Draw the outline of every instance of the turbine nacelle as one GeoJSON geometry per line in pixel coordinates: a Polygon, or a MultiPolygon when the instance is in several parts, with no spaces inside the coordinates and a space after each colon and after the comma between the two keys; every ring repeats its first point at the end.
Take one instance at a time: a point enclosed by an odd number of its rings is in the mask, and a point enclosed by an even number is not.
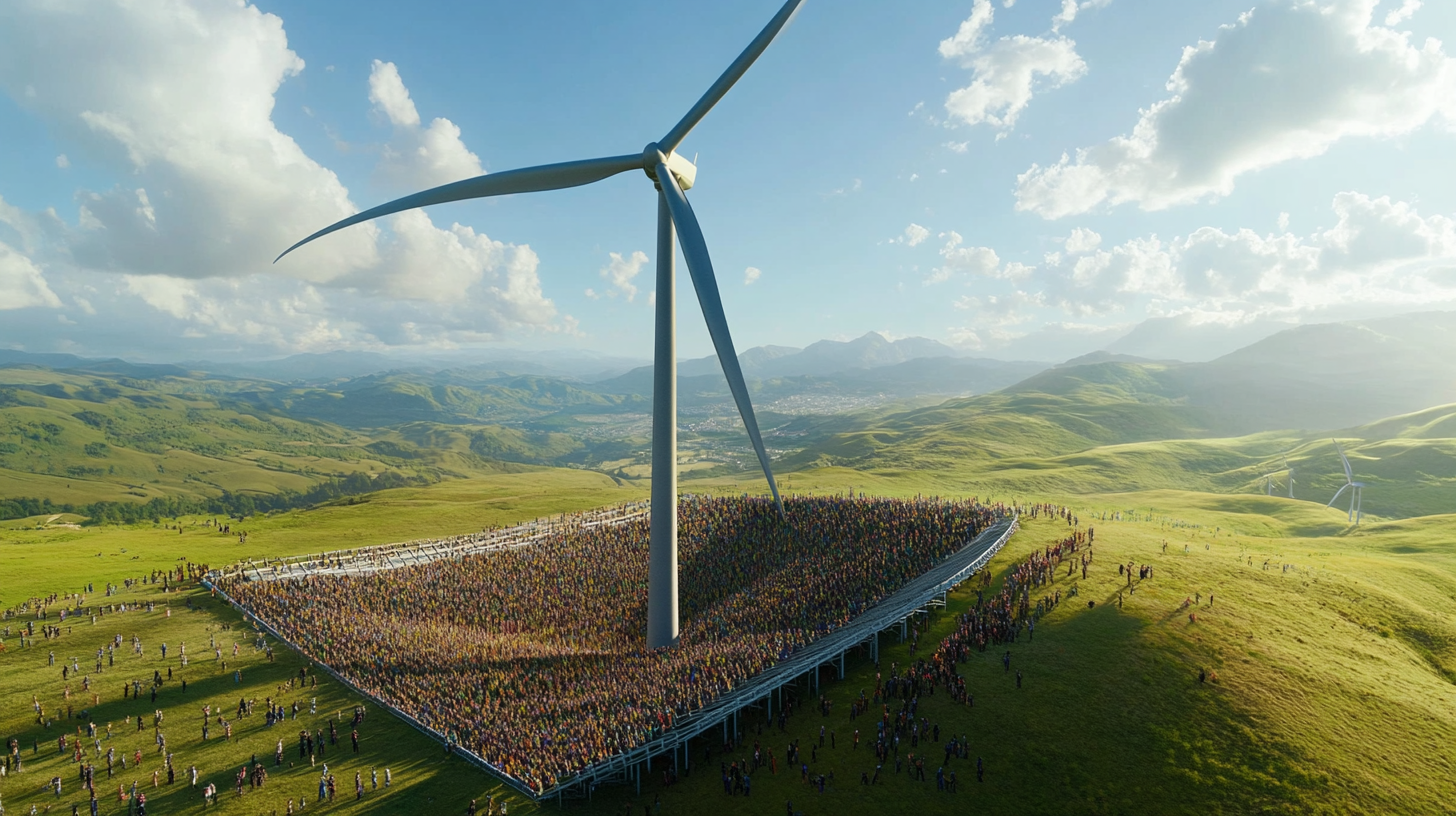
{"type": "Polygon", "coordinates": [[[656,168],[659,163],[664,164],[676,180],[683,191],[691,189],[695,181],[697,168],[695,164],[680,154],[671,151],[664,153],[656,142],[647,145],[643,152],[643,170],[656,184],[658,180],[656,168]]]}

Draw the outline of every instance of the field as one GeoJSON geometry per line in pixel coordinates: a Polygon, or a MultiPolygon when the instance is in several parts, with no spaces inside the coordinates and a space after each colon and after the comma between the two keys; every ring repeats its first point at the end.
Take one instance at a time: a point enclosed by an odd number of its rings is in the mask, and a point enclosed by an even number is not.
{"type": "MultiPolygon", "coordinates": [[[[1025,681],[1019,690],[995,653],[975,654],[963,667],[975,706],[953,706],[943,694],[925,699],[920,712],[948,733],[965,734],[986,768],[985,782],[975,783],[974,760],[950,759],[960,791],[940,794],[932,781],[944,752],[932,745],[925,784],[882,770],[880,784],[865,789],[859,773],[873,772],[867,747],[851,748],[854,728],[870,734],[876,718],[848,719],[849,698],[874,690],[874,667],[862,657],[850,662],[848,679],[822,688],[835,705],[825,718],[807,687],[785,733],[757,726],[763,712],[742,715],[743,744],[725,755],[718,739],[693,744],[693,769],[673,787],[661,785],[661,761],[643,789],[605,787],[567,809],[611,814],[661,801],[663,812],[761,813],[783,811],[786,799],[804,813],[866,814],[896,811],[1022,813],[1437,812],[1455,795],[1450,765],[1456,728],[1456,551],[1448,542],[1456,517],[1433,516],[1347,527],[1344,514],[1307,501],[1175,491],[1061,496],[1097,533],[1095,566],[1076,599],[1065,601],[1039,623],[1034,640],[1008,647],[1025,681]],[[751,799],[723,795],[718,764],[752,756],[754,741],[776,756],[778,773],[756,772],[751,799]],[[797,738],[815,773],[833,774],[821,795],[784,766],[784,748],[797,738]],[[1155,574],[1117,607],[1118,562],[1154,565],[1155,574]],[[1195,624],[1179,606],[1196,592],[1200,597],[1195,624]],[[834,747],[817,748],[820,725],[833,732],[834,747]],[[1217,683],[1198,683],[1199,668],[1218,672],[1217,683]]],[[[46,666],[46,653],[77,657],[87,671],[95,648],[118,633],[127,638],[114,667],[93,678],[102,699],[93,716],[118,728],[117,751],[143,749],[144,790],[158,761],[149,728],[139,735],[124,719],[155,708],[120,700],[120,682],[160,670],[159,643],[189,643],[188,692],[166,683],[157,704],[179,770],[194,764],[220,788],[223,812],[283,812],[289,797],[314,796],[319,770],[298,765],[297,725],[263,726],[262,700],[319,698],[318,715],[299,717],[313,730],[341,712],[347,722],[356,700],[328,680],[314,693],[278,691],[305,661],[281,648],[272,664],[253,651],[236,615],[196,592],[164,595],[150,586],[112,600],[166,600],[174,614],[127,612],[23,649],[12,633],[0,658],[0,730],[21,739],[26,771],[0,784],[7,810],[78,802],[77,769],[57,754],[56,739],[75,719],[38,728],[29,698],[36,694],[50,713],[64,703],[59,668],[46,666]],[[200,705],[235,709],[239,696],[258,699],[258,713],[237,722],[234,741],[200,740],[200,705]],[[231,778],[254,752],[270,771],[267,787],[235,799],[231,778]],[[203,646],[214,636],[243,644],[224,674],[203,646]],[[55,774],[65,781],[60,801],[40,787],[55,774]],[[273,768],[273,749],[284,738],[284,768],[273,768]],[[131,634],[141,636],[146,654],[130,655],[131,634]]],[[[85,581],[116,581],[180,563],[299,552],[453,533],[642,496],[596,473],[542,471],[373,494],[368,501],[249,520],[247,546],[183,518],[183,532],[147,525],[129,528],[34,527],[45,518],[6,523],[0,533],[0,602],[9,607],[34,594],[77,591],[85,581]]],[[[339,781],[339,808],[371,813],[462,812],[471,797],[499,790],[489,777],[445,756],[439,746],[379,711],[369,713],[357,759],[347,746],[348,727],[324,758],[339,781]],[[352,774],[386,766],[394,784],[353,800],[352,774]]],[[[953,476],[935,482],[832,469],[787,475],[786,488],[795,492],[962,493],[953,476]]],[[[1064,523],[1031,521],[991,566],[997,575],[1066,532],[1064,523]]],[[[928,622],[916,656],[928,655],[969,596],[957,592],[928,622]]],[[[197,806],[201,795],[179,784],[150,797],[154,814],[197,806]]],[[[907,645],[883,634],[881,662],[908,660],[907,645]]],[[[720,479],[684,485],[698,491],[754,489],[720,479]]],[[[102,813],[125,812],[105,783],[102,813]]],[[[1066,591],[1072,580],[1061,576],[1046,592],[1066,591]]],[[[73,707],[89,703],[73,682],[73,707]]],[[[530,804],[512,798],[512,812],[530,812],[530,804]]]]}

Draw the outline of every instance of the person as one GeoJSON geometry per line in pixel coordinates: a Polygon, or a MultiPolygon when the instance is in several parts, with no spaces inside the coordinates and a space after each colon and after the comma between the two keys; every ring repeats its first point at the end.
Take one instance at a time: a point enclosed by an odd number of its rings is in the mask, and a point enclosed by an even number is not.
{"type": "MultiPolygon", "coordinates": [[[[458,743],[497,767],[516,769],[535,790],[629,748],[614,735],[628,733],[646,739],[834,629],[955,552],[954,547],[998,520],[1006,509],[969,502],[803,498],[785,504],[791,524],[784,524],[774,504],[744,497],[684,501],[682,536],[701,545],[696,564],[720,564],[693,585],[698,612],[684,627],[683,646],[668,657],[672,670],[663,671],[663,655],[643,651],[630,615],[584,615],[579,609],[618,609],[637,573],[638,545],[648,538],[648,518],[644,514],[624,523],[554,529],[529,546],[354,577],[316,574],[305,582],[220,582],[234,601],[287,636],[307,637],[321,664],[381,666],[354,683],[411,714],[429,711],[441,730],[460,735],[458,743]],[[465,596],[483,584],[501,588],[499,605],[471,610],[478,618],[467,628],[452,622],[450,606],[431,599],[465,596]],[[552,660],[554,679],[549,692],[482,694],[486,689],[525,688],[529,662],[543,657],[552,660]],[[454,668],[482,653],[487,660],[463,690],[454,668]],[[543,727],[572,737],[527,748],[543,727]],[[286,611],[299,603],[318,611],[306,624],[286,611]],[[484,701],[481,705],[459,706],[461,692],[484,701]],[[765,557],[773,552],[793,552],[793,563],[765,557]],[[741,587],[753,587],[754,603],[742,602],[741,587]],[[360,592],[360,579],[372,582],[368,592],[360,592]],[[377,648],[383,637],[394,646],[377,648]]],[[[997,618],[994,643],[1011,642],[1011,620],[997,618]]],[[[917,682],[927,689],[942,682],[923,675],[917,682]]]]}

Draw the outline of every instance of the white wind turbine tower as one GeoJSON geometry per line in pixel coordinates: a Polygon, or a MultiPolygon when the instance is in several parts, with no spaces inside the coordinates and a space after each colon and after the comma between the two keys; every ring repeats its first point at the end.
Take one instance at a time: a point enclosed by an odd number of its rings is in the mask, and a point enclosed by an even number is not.
{"type": "Polygon", "coordinates": [[[1277,474],[1271,473],[1263,475],[1266,496],[1272,496],[1273,494],[1274,486],[1273,477],[1277,474]]]}
{"type": "Polygon", "coordinates": [[[804,0],[787,0],[768,24],[666,136],[636,153],[546,165],[489,174],[437,187],[369,209],[324,228],[287,249],[279,258],[304,244],[345,227],[404,210],[469,199],[560,189],[590,184],[627,171],[642,170],[658,189],[657,281],[656,285],[651,500],[651,534],[649,552],[648,648],[674,645],[679,633],[677,570],[677,438],[674,264],[676,232],[716,352],[736,404],[780,512],[783,507],[736,354],[704,237],[684,191],[693,188],[697,167],[676,150],[687,135],[744,74],[794,16],[804,0]]]}
{"type": "Polygon", "coordinates": [[[1293,467],[1288,462],[1287,457],[1281,456],[1283,462],[1287,470],[1288,492],[1288,497],[1293,500],[1294,497],[1295,473],[1293,467]]]}
{"type": "Polygon", "coordinates": [[[1332,507],[1336,500],[1348,489],[1352,490],[1349,507],[1348,518],[1358,525],[1361,519],[1361,505],[1362,491],[1365,483],[1354,480],[1352,470],[1347,458],[1340,447],[1337,441],[1333,440],[1341,459],[1346,477],[1346,483],[1340,488],[1327,505],[1327,507],[1332,507]]]}

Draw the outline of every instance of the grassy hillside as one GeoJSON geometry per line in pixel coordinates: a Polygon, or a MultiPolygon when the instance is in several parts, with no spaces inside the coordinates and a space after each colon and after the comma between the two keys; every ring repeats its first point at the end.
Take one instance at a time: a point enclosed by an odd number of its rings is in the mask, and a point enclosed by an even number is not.
{"type": "Polygon", "coordinates": [[[1245,494],[1262,492],[1268,474],[1278,495],[1288,496],[1287,463],[1294,468],[1295,498],[1325,504],[1346,480],[1330,437],[1340,438],[1359,480],[1366,482],[1365,513],[1395,518],[1456,511],[1456,405],[1437,407],[1332,432],[1276,431],[1222,437],[1217,411],[1196,406],[1177,381],[1180,367],[1157,363],[1098,362],[1047,370],[1003,391],[898,413],[844,418],[812,426],[806,448],[780,460],[785,470],[838,467],[892,476],[925,470],[928,478],[964,489],[1028,495],[1176,489],[1245,494]]]}
{"type": "MultiPolygon", "coordinates": [[[[922,697],[919,713],[948,734],[969,735],[972,759],[944,762],[961,780],[957,794],[936,791],[933,771],[944,761],[939,744],[900,750],[928,755],[927,783],[914,782],[887,765],[875,787],[860,786],[859,774],[875,770],[867,748],[852,748],[852,732],[873,730],[874,719],[848,717],[849,700],[874,688],[875,667],[859,654],[841,683],[826,668],[822,693],[835,703],[829,717],[818,714],[812,689],[799,688],[800,709],[784,730],[760,726],[761,709],[741,716],[744,746],[725,755],[717,735],[693,743],[694,771],[674,786],[662,787],[660,758],[639,796],[631,786],[604,787],[569,809],[592,813],[639,812],[660,796],[663,813],[760,814],[792,801],[797,811],[851,816],[889,812],[964,813],[1441,813],[1456,794],[1449,771],[1456,754],[1456,550],[1449,543],[1456,516],[1424,517],[1347,529],[1337,511],[1277,499],[1168,490],[1073,497],[1083,527],[1096,526],[1095,560],[1087,581],[1062,574],[1037,594],[1062,591],[1064,602],[1039,621],[1034,639],[972,656],[961,668],[975,705],[953,706],[943,693],[922,697]],[[755,741],[778,758],[778,773],[756,772],[750,799],[722,795],[717,764],[750,755],[755,741]],[[782,762],[788,741],[798,739],[814,773],[833,774],[821,795],[782,762]],[[1116,563],[1153,564],[1156,574],[1129,594],[1116,563]],[[999,662],[1006,648],[1024,679],[1020,689],[999,662]],[[1196,591],[1198,622],[1179,606],[1196,591]],[[817,747],[820,726],[833,733],[834,746],[817,747]],[[1218,682],[1198,683],[1198,669],[1217,671],[1218,682]],[[975,781],[976,757],[985,761],[985,782],[975,781]]],[[[148,652],[138,659],[125,649],[99,678],[101,718],[118,724],[138,706],[116,699],[115,684],[158,668],[157,643],[243,642],[241,653],[223,673],[207,658],[193,657],[188,692],[166,683],[155,706],[167,713],[169,750],[223,788],[221,812],[282,812],[287,798],[313,797],[318,771],[298,762],[292,721],[285,730],[285,766],[272,766],[275,733],[256,716],[237,721],[234,740],[203,743],[190,725],[201,702],[230,705],[239,696],[320,702],[318,715],[300,714],[301,725],[316,729],[358,701],[329,682],[302,694],[278,689],[303,663],[285,652],[272,664],[248,647],[236,616],[192,594],[202,611],[186,613],[187,595],[165,596],[150,587],[124,597],[172,603],[173,615],[130,613],[94,630],[83,621],[59,640],[22,652],[12,636],[0,665],[0,728],[22,738],[28,770],[1,783],[8,809],[56,803],[37,783],[57,773],[66,778],[61,808],[77,798],[73,767],[54,748],[56,730],[35,727],[29,697],[37,693],[49,712],[63,703],[58,670],[46,668],[42,650],[88,653],[118,625],[141,636],[148,652]],[[270,770],[269,787],[234,798],[230,774],[254,752],[270,770]]],[[[598,475],[553,471],[379,494],[368,504],[292,513],[259,521],[245,550],[254,557],[468,528],[619,499],[629,492],[598,475]]],[[[1,602],[143,572],[189,553],[199,560],[241,554],[235,542],[189,527],[183,531],[129,529],[0,531],[7,567],[1,602]]],[[[342,782],[337,811],[377,814],[414,813],[422,806],[460,813],[470,797],[503,793],[485,775],[440,758],[437,748],[379,712],[369,713],[358,756],[343,743],[324,757],[342,782]],[[396,786],[370,790],[368,772],[390,766],[396,786]],[[351,776],[362,772],[366,796],[354,801],[351,776]]],[[[905,495],[943,490],[933,482],[829,470],[787,476],[791,488],[808,493],[860,489],[905,495]]],[[[145,734],[119,727],[114,746],[143,749],[142,784],[159,813],[196,806],[194,791],[146,785],[155,757],[145,734]]],[[[997,580],[1028,555],[1067,534],[1065,522],[1031,521],[991,566],[997,580]]],[[[962,591],[926,621],[918,657],[926,656],[975,594],[962,591]]],[[[912,659],[907,646],[888,633],[882,639],[882,671],[912,659]]],[[[693,488],[733,490],[738,486],[720,481],[693,488]]],[[[112,795],[102,812],[121,812],[112,795]]],[[[517,798],[511,812],[534,810],[517,798]]]]}
{"type": "Polygon", "coordinates": [[[583,446],[578,440],[561,433],[520,431],[495,425],[457,426],[417,423],[366,433],[316,419],[299,419],[250,399],[259,383],[179,374],[167,366],[165,374],[144,378],[77,370],[55,371],[28,366],[0,367],[0,499],[26,497],[77,505],[100,501],[144,502],[169,497],[204,499],[226,493],[259,496],[307,492],[323,483],[389,474],[414,481],[467,477],[513,469],[508,463],[549,463],[583,446]]]}

